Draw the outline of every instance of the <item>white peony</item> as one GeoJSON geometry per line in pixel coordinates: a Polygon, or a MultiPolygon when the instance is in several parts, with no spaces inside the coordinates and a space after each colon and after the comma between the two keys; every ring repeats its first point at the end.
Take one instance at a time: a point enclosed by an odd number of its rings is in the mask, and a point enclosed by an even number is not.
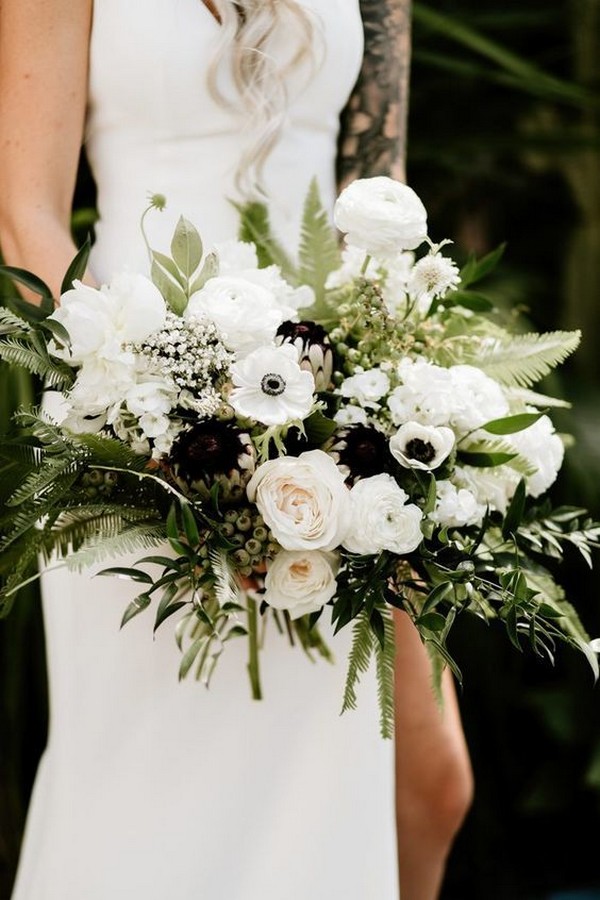
{"type": "Polygon", "coordinates": [[[342,543],[345,548],[351,552],[361,554],[375,554],[383,550],[388,550],[399,555],[410,553],[418,547],[423,537],[420,526],[422,518],[421,510],[414,504],[407,503],[408,495],[389,474],[381,474],[359,480],[350,491],[352,507],[352,524],[342,543]]]}
{"type": "Polygon", "coordinates": [[[440,466],[452,451],[455,441],[453,430],[443,426],[438,427],[422,425],[416,422],[407,422],[399,428],[389,441],[390,452],[402,467],[430,471],[440,466]]]}
{"type": "Polygon", "coordinates": [[[228,399],[230,404],[238,415],[254,419],[266,425],[282,425],[306,417],[311,410],[315,385],[312,373],[300,368],[297,351],[290,343],[277,347],[268,347],[255,350],[234,364],[231,369],[231,376],[234,387],[228,399]]]}
{"type": "Polygon", "coordinates": [[[272,343],[277,329],[287,316],[278,305],[276,298],[271,291],[242,277],[218,276],[208,280],[202,289],[191,296],[184,314],[185,318],[206,316],[213,321],[222,333],[224,342],[228,349],[244,354],[264,345],[272,343]]]}
{"type": "Polygon", "coordinates": [[[442,526],[453,527],[459,527],[481,523],[485,514],[486,506],[480,503],[472,492],[466,488],[456,487],[451,481],[443,480],[436,483],[437,496],[435,508],[430,517],[434,522],[442,526]]]}
{"type": "Polygon", "coordinates": [[[478,368],[467,365],[459,365],[445,368],[421,359],[415,361],[406,358],[397,366],[397,374],[401,384],[392,391],[388,403],[393,422],[398,425],[413,421],[426,425],[450,427],[459,435],[475,430],[489,420],[509,415],[509,404],[500,385],[478,368]]]}
{"type": "Polygon", "coordinates": [[[122,402],[123,396],[136,382],[135,362],[132,354],[123,353],[110,360],[97,356],[85,357],[73,386],[68,393],[68,400],[74,410],[78,410],[84,415],[97,415],[106,411],[109,407],[122,402]]]}
{"type": "Polygon", "coordinates": [[[562,440],[555,432],[553,424],[549,417],[544,415],[528,428],[514,434],[506,436],[507,442],[536,469],[535,473],[526,479],[527,493],[533,497],[538,497],[548,489],[554,482],[562,464],[564,456],[564,446],[562,440]]]}
{"type": "Polygon", "coordinates": [[[328,553],[317,550],[291,551],[281,550],[269,564],[265,580],[265,593],[263,598],[272,608],[289,611],[292,620],[319,610],[335,595],[337,587],[336,576],[339,566],[339,558],[333,553],[328,553]]]}
{"type": "Polygon", "coordinates": [[[334,207],[334,221],[339,230],[345,233],[348,244],[359,248],[374,256],[390,256],[403,250],[412,250],[422,244],[427,235],[427,213],[420,199],[411,188],[388,177],[380,176],[355,181],[342,191],[334,207]]]}
{"type": "Polygon", "coordinates": [[[318,549],[331,550],[339,546],[350,525],[350,493],[344,482],[344,477],[329,455],[319,449],[300,454],[297,458],[283,457],[267,461],[258,467],[247,487],[247,495],[251,502],[255,502],[265,521],[282,547],[288,550],[318,549]]]}
{"type": "Polygon", "coordinates": [[[126,342],[143,340],[153,332],[164,327],[167,309],[162,295],[150,280],[140,275],[120,274],[110,284],[95,289],[75,280],[73,288],[62,295],[60,305],[50,318],[62,324],[68,332],[71,340],[70,350],[56,348],[56,354],[74,366],[92,357],[110,360],[119,358],[126,342]]]}
{"type": "Polygon", "coordinates": [[[379,405],[378,401],[387,394],[390,388],[390,379],[380,368],[374,368],[364,372],[358,372],[354,375],[345,379],[337,392],[346,398],[356,399],[359,405],[365,408],[377,409],[379,405]]]}

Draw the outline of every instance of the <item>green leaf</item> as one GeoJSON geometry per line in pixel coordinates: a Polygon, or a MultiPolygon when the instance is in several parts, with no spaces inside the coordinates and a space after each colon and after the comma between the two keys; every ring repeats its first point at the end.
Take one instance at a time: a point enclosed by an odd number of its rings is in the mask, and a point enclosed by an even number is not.
{"type": "Polygon", "coordinates": [[[337,426],[335,422],[324,415],[319,410],[309,416],[304,422],[305,435],[310,443],[319,445],[323,444],[335,433],[337,426]]]}
{"type": "Polygon", "coordinates": [[[188,300],[185,293],[179,285],[159,266],[157,262],[153,258],[151,266],[151,276],[153,282],[160,292],[170,308],[176,315],[182,315],[187,305],[188,300]]]}
{"type": "Polygon", "coordinates": [[[34,274],[22,268],[3,265],[0,265],[0,274],[5,275],[13,281],[28,288],[42,298],[52,301],[53,306],[53,298],[52,293],[47,284],[34,274]]]}
{"type": "Polygon", "coordinates": [[[523,517],[526,497],[526,484],[523,477],[519,482],[503,520],[502,529],[502,536],[506,539],[511,535],[515,533],[523,517]]]}
{"type": "MultiPolygon", "coordinates": [[[[424,617],[428,614],[432,612],[435,607],[439,603],[448,597],[453,593],[453,584],[449,581],[444,581],[433,588],[428,595],[423,606],[421,614],[419,617],[418,621],[422,622],[424,617]]],[[[433,630],[438,630],[434,628],[433,630]]]]}
{"type": "Polygon", "coordinates": [[[516,457],[518,453],[498,452],[481,452],[459,451],[458,458],[462,464],[478,468],[496,467],[508,463],[516,457]]]}
{"type": "Polygon", "coordinates": [[[165,270],[173,279],[176,282],[180,285],[183,290],[186,286],[186,280],[173,260],[168,256],[158,251],[152,250],[152,259],[156,262],[158,266],[165,270]]]}
{"type": "Polygon", "coordinates": [[[62,282],[61,289],[61,295],[72,289],[74,281],[83,279],[86,271],[91,249],[91,240],[88,236],[70,264],[62,282]]]}
{"type": "Polygon", "coordinates": [[[377,607],[372,610],[369,621],[381,649],[385,649],[385,637],[383,616],[377,607]]]}
{"type": "Polygon", "coordinates": [[[171,244],[171,251],[174,261],[186,278],[190,279],[199,266],[202,258],[203,248],[200,236],[193,224],[181,216],[177,224],[171,244]]]}
{"type": "Polygon", "coordinates": [[[58,344],[60,344],[68,349],[71,345],[70,335],[64,326],[59,322],[49,317],[40,325],[41,329],[48,331],[58,344]]]}
{"type": "Polygon", "coordinates": [[[505,435],[519,432],[528,428],[540,419],[546,413],[544,411],[536,413],[523,413],[492,420],[481,426],[481,428],[489,433],[497,435],[505,435]]]}
{"type": "Polygon", "coordinates": [[[185,652],[181,661],[179,672],[179,680],[183,680],[186,676],[193,665],[196,659],[201,652],[207,640],[207,636],[203,636],[196,639],[185,652]]]}
{"type": "Polygon", "coordinates": [[[394,733],[395,715],[394,689],[395,685],[395,637],[394,622],[389,610],[385,607],[380,610],[384,632],[383,639],[376,643],[374,649],[376,668],[376,675],[380,713],[380,734],[385,739],[392,738],[394,733]]]}
{"type": "Polygon", "coordinates": [[[198,527],[192,511],[189,505],[185,503],[181,503],[181,509],[184,532],[188,543],[191,547],[197,547],[200,542],[200,537],[198,527]]]}
{"type": "Polygon", "coordinates": [[[414,623],[420,628],[424,628],[434,632],[439,632],[443,631],[446,624],[446,618],[441,614],[433,612],[430,612],[419,616],[414,623]]]}
{"type": "Polygon", "coordinates": [[[207,281],[219,274],[219,262],[217,254],[211,251],[206,257],[203,265],[199,274],[190,287],[189,292],[190,296],[203,288],[207,281]]]}
{"type": "Polygon", "coordinates": [[[148,594],[144,593],[137,597],[128,605],[122,618],[120,627],[123,628],[132,619],[150,606],[151,598],[148,594]]]}
{"type": "Polygon", "coordinates": [[[70,386],[74,379],[73,370],[65,364],[51,360],[47,355],[43,355],[32,346],[29,336],[21,338],[10,336],[4,338],[0,344],[0,358],[13,365],[24,368],[30,372],[46,379],[48,386],[60,389],[70,386]]]}
{"type": "MultiPolygon", "coordinates": [[[[479,260],[471,258],[462,269],[460,273],[461,281],[461,289],[458,293],[463,293],[468,286],[481,280],[492,271],[496,268],[506,249],[506,244],[504,243],[479,260]]],[[[454,293],[450,296],[454,298],[454,293]]]]}
{"type": "Polygon", "coordinates": [[[152,577],[147,573],[139,569],[122,567],[110,567],[97,572],[98,576],[120,576],[136,582],[152,585],[153,581],[152,577]]]}
{"type": "Polygon", "coordinates": [[[494,307],[493,302],[487,297],[481,294],[471,291],[461,290],[457,290],[449,294],[439,302],[447,308],[458,306],[479,313],[486,313],[491,311],[494,307]]]}
{"type": "Polygon", "coordinates": [[[313,288],[317,304],[322,301],[325,291],[325,283],[331,272],[339,268],[341,264],[341,256],[337,238],[320,198],[317,180],[312,179],[304,206],[299,251],[300,268],[299,273],[299,282],[313,288]]]}

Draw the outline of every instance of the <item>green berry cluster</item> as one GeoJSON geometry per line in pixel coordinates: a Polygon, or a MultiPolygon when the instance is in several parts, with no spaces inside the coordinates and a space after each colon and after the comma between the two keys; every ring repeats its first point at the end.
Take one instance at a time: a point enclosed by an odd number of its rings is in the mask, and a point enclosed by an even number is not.
{"type": "Polygon", "coordinates": [[[279,551],[279,546],[256,508],[246,506],[228,510],[224,513],[224,522],[221,528],[221,533],[233,547],[230,553],[230,559],[237,570],[244,576],[249,576],[264,563],[265,558],[274,556],[279,551]]]}
{"type": "Polygon", "coordinates": [[[106,498],[111,496],[118,481],[118,477],[116,473],[108,471],[102,471],[98,469],[91,469],[81,476],[80,483],[84,493],[88,498],[93,499],[97,497],[101,497],[106,498]]]}

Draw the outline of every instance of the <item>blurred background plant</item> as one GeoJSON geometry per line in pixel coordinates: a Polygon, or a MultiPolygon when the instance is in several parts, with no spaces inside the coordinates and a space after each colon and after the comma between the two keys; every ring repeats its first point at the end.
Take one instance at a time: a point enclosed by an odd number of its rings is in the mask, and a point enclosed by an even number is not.
{"type": "MultiPolygon", "coordinates": [[[[415,4],[408,179],[428,207],[433,238],[455,237],[457,255],[482,254],[507,239],[509,249],[491,287],[498,303],[520,307],[523,323],[541,329],[582,327],[585,337],[580,351],[551,387],[573,401],[574,408],[555,417],[559,428],[576,439],[553,497],[559,502],[588,506],[598,518],[600,511],[600,204],[600,0],[507,0],[500,6],[490,0],[440,0],[415,4]]],[[[472,620],[457,627],[453,646],[466,678],[461,703],[477,781],[476,802],[450,860],[443,900],[533,900],[537,898],[600,898],[596,837],[600,830],[600,690],[593,687],[587,666],[566,650],[559,652],[555,669],[513,651],[496,631],[472,620]]],[[[43,635],[38,599],[33,589],[0,627],[0,900],[8,899],[28,796],[46,732],[43,635]]],[[[580,560],[570,556],[561,578],[593,637],[600,636],[600,562],[591,576],[580,560]]],[[[31,401],[36,389],[26,377],[0,369],[0,427],[6,428],[12,409],[31,401]]],[[[83,166],[75,203],[74,229],[81,240],[93,222],[93,186],[83,166]]]]}

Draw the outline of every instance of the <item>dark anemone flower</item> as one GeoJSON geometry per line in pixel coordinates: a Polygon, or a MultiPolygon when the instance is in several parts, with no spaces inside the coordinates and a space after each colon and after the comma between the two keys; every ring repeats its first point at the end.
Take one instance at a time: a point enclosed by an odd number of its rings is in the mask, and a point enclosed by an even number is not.
{"type": "Polygon", "coordinates": [[[304,369],[312,373],[315,383],[316,392],[326,391],[330,386],[333,370],[333,353],[331,343],[326,331],[322,326],[310,321],[295,322],[285,321],[280,326],[276,334],[276,343],[280,345],[284,343],[290,343],[297,349],[299,357],[299,365],[304,369]]]}
{"type": "Polygon", "coordinates": [[[224,502],[237,502],[243,498],[246,486],[255,470],[255,452],[249,435],[230,423],[210,419],[198,423],[179,434],[172,446],[168,461],[172,477],[185,494],[195,493],[208,500],[210,491],[215,483],[219,483],[219,499],[224,502]]]}
{"type": "Polygon", "coordinates": [[[352,483],[362,478],[367,478],[385,472],[392,462],[389,451],[387,438],[383,433],[371,426],[360,424],[355,424],[340,429],[327,444],[325,449],[335,458],[338,465],[346,477],[347,482],[352,483]]]}

